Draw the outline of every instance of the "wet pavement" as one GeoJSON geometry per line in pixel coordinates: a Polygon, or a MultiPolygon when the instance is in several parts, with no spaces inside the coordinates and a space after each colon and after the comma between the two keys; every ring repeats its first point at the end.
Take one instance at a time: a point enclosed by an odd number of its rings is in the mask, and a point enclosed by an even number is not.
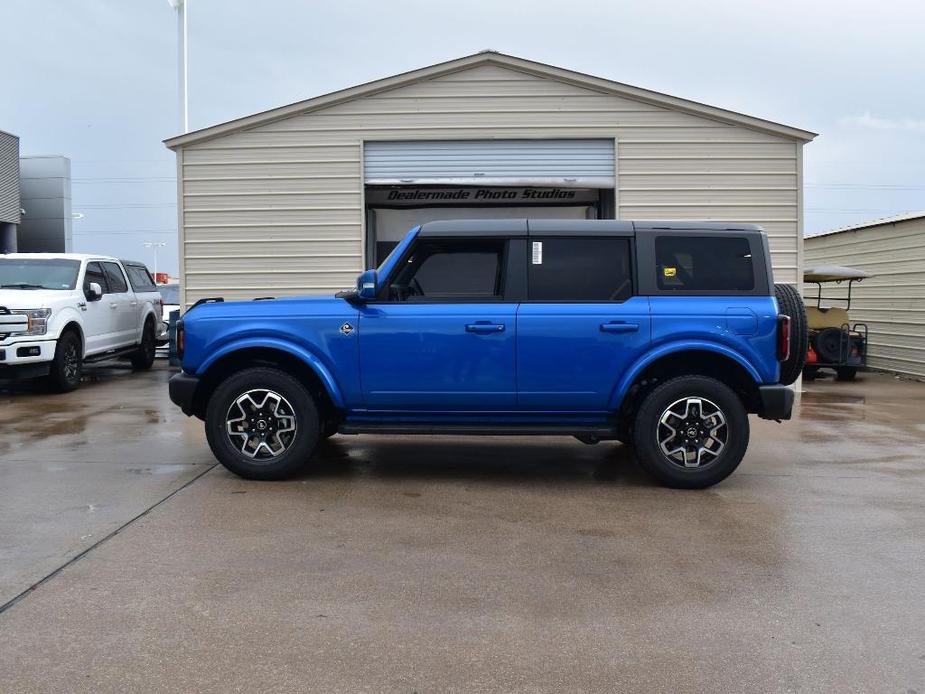
{"type": "Polygon", "coordinates": [[[660,489],[637,471],[624,447],[611,442],[589,447],[567,438],[336,437],[324,445],[314,468],[298,479],[279,483],[244,482],[214,465],[199,424],[180,415],[166,398],[166,369],[138,375],[116,368],[97,371],[97,381],[68,396],[0,392],[0,603],[28,591],[0,615],[0,688],[11,691],[620,691],[925,691],[925,385],[869,373],[853,385],[823,381],[806,384],[797,420],[783,425],[752,419],[752,443],[743,465],[727,481],[707,491],[688,492],[660,489]]]}

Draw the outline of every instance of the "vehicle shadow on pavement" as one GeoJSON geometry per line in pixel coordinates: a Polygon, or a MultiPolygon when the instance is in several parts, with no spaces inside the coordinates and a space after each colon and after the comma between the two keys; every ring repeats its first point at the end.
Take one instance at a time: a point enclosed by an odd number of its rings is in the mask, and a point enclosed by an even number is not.
{"type": "Polygon", "coordinates": [[[384,479],[515,481],[526,483],[553,483],[597,485],[609,482],[621,486],[651,487],[655,485],[637,466],[628,447],[613,441],[604,441],[591,447],[566,437],[549,437],[546,441],[521,437],[484,437],[469,440],[445,436],[412,436],[399,438],[371,436],[338,436],[320,443],[311,464],[295,479],[369,477],[384,479]]]}

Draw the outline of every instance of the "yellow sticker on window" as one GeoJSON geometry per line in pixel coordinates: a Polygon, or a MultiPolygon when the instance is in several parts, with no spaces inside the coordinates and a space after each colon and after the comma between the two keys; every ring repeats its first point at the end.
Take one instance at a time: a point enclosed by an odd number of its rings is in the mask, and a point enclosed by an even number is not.
{"type": "Polygon", "coordinates": [[[669,278],[675,277],[677,274],[677,269],[674,267],[663,267],[663,273],[664,277],[669,278]]]}

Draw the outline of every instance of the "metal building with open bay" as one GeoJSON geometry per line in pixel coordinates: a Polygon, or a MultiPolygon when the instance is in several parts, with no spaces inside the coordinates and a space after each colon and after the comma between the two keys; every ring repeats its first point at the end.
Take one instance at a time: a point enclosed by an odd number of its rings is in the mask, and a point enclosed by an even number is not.
{"type": "Polygon", "coordinates": [[[816,135],[804,130],[627,85],[494,52],[484,52],[343,90],[166,140],[177,154],[180,262],[186,305],[207,296],[244,299],[259,296],[330,292],[352,286],[359,271],[377,265],[410,227],[442,218],[685,219],[758,223],[768,231],[777,281],[797,284],[802,270],[802,147],[816,135]]]}

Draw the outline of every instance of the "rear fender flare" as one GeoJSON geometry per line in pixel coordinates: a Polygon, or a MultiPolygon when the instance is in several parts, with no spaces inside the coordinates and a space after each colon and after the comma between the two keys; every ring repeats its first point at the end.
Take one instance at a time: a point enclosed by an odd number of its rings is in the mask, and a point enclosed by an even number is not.
{"type": "Polygon", "coordinates": [[[341,409],[345,407],[342,393],[331,372],[317,356],[303,347],[288,341],[272,338],[263,337],[242,339],[224,345],[219,349],[213,352],[209,356],[197,369],[196,373],[200,375],[205,374],[211,366],[224,357],[241,350],[257,348],[264,349],[273,349],[284,352],[303,361],[313,370],[324,386],[334,406],[341,409]]]}
{"type": "Polygon", "coordinates": [[[687,340],[683,342],[664,344],[648,352],[634,363],[623,376],[612,394],[609,405],[609,411],[616,411],[621,405],[625,396],[634,382],[646,367],[658,360],[669,355],[686,351],[708,351],[729,358],[741,366],[757,384],[762,382],[760,374],[743,356],[734,350],[722,345],[707,341],[695,341],[687,340]]]}

